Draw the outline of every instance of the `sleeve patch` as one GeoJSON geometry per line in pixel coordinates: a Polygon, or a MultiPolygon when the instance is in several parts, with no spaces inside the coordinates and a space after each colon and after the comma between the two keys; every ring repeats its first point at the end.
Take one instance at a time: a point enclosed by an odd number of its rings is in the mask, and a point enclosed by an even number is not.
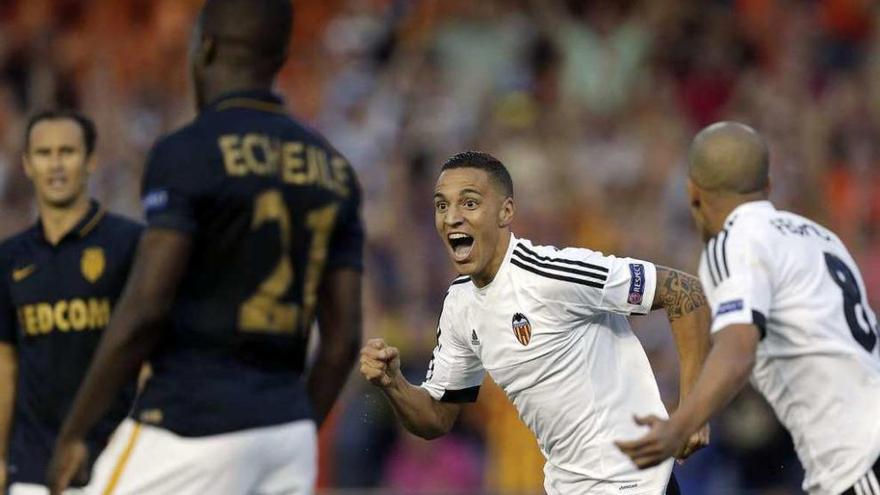
{"type": "Polygon", "coordinates": [[[167,206],[169,198],[168,191],[165,189],[156,189],[147,192],[144,196],[142,202],[143,209],[148,213],[163,209],[167,206]]]}
{"type": "Polygon", "coordinates": [[[639,263],[629,263],[630,276],[631,274],[630,281],[629,294],[627,300],[629,304],[638,305],[642,304],[645,287],[645,272],[644,265],[639,263]]]}
{"type": "Polygon", "coordinates": [[[724,314],[736,311],[742,310],[744,306],[744,302],[743,299],[734,299],[736,300],[727,301],[720,304],[716,313],[716,317],[724,314]]]}

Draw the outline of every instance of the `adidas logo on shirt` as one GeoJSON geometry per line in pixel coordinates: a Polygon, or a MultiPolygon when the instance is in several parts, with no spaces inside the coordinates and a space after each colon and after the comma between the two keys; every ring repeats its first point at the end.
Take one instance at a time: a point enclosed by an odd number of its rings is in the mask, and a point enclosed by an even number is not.
{"type": "Polygon", "coordinates": [[[472,330],[471,341],[472,345],[479,345],[481,344],[477,334],[475,330],[472,330]]]}

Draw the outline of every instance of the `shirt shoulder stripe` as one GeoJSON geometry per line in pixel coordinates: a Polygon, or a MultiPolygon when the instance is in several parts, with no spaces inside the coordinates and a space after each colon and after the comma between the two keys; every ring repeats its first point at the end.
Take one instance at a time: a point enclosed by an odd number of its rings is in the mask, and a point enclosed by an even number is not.
{"type": "Polygon", "coordinates": [[[720,241],[720,234],[713,239],[712,246],[712,256],[719,284],[724,280],[720,265],[718,253],[720,241]]]}
{"type": "Polygon", "coordinates": [[[559,271],[570,274],[590,278],[596,279],[603,282],[607,280],[607,276],[603,274],[584,271],[554,263],[551,262],[545,263],[538,261],[533,257],[529,256],[518,250],[514,250],[513,255],[517,257],[522,261],[527,262],[536,267],[546,269],[559,271]]]}
{"type": "Polygon", "coordinates": [[[538,254],[521,243],[517,243],[517,248],[520,248],[524,252],[539,260],[566,264],[583,267],[605,273],[609,273],[609,269],[606,267],[589,263],[563,258],[554,258],[542,256],[538,254]]]}
{"type": "Polygon", "coordinates": [[[604,287],[602,283],[589,280],[580,279],[543,271],[526,264],[517,259],[511,258],[510,260],[511,264],[530,272],[547,278],[583,285],[600,289],[604,287]]]}
{"type": "Polygon", "coordinates": [[[721,231],[724,235],[723,241],[721,243],[721,249],[720,247],[722,258],[722,262],[726,278],[730,278],[730,273],[727,261],[726,250],[727,241],[730,233],[727,229],[721,231]]]}
{"type": "Polygon", "coordinates": [[[718,280],[715,274],[715,268],[713,264],[713,255],[712,257],[713,247],[715,242],[715,238],[711,238],[707,244],[704,250],[704,254],[707,264],[708,271],[710,275],[712,282],[713,287],[718,285],[718,280]]]}

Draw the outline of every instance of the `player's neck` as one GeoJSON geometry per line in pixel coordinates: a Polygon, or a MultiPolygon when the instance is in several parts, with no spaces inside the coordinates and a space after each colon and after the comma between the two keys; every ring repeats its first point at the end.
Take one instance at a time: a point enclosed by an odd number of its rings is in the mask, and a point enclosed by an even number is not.
{"type": "Polygon", "coordinates": [[[709,226],[710,234],[714,236],[724,229],[724,224],[729,216],[736,208],[745,203],[767,199],[767,195],[763,192],[759,193],[742,194],[719,196],[714,202],[712,214],[709,219],[709,226]]]}
{"type": "Polygon", "coordinates": [[[87,213],[90,207],[90,202],[88,194],[83,194],[75,200],[69,205],[61,207],[54,206],[38,199],[38,208],[44,236],[50,244],[55,245],[80,221],[87,213]]]}
{"type": "Polygon", "coordinates": [[[500,269],[509,247],[510,241],[510,232],[505,230],[496,248],[492,258],[483,273],[471,275],[471,279],[476,287],[483,288],[492,282],[500,269]]]}
{"type": "Polygon", "coordinates": [[[204,96],[203,101],[207,104],[226,94],[245,91],[259,90],[270,91],[273,84],[272,80],[259,79],[246,76],[226,76],[224,77],[218,77],[207,80],[204,87],[204,96]]]}

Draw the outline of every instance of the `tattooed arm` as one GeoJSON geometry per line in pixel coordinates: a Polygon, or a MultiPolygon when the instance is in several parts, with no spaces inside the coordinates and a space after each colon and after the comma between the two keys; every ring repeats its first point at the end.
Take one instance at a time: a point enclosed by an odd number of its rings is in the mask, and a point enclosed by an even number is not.
{"type": "Polygon", "coordinates": [[[681,400],[689,393],[697,379],[710,348],[709,332],[711,316],[699,279],[684,272],[657,265],[657,284],[652,309],[664,308],[671,327],[679,357],[680,367],[680,394],[681,400]]]}
{"type": "MultiPolygon", "coordinates": [[[[711,320],[711,314],[699,279],[684,272],[657,265],[657,282],[652,309],[665,309],[674,339],[679,358],[680,368],[680,405],[690,393],[699,375],[710,348],[709,332],[711,320]]],[[[709,428],[701,423],[684,436],[684,440],[671,454],[680,459],[686,458],[695,451],[709,444],[709,428]]],[[[648,424],[656,418],[652,416],[645,418],[635,418],[638,424],[648,424]]]]}
{"type": "MultiPolygon", "coordinates": [[[[686,397],[683,396],[678,409],[666,420],[651,416],[635,419],[640,424],[650,426],[650,431],[644,436],[636,440],[615,442],[619,449],[633,460],[636,465],[642,469],[654,466],[687,448],[693,440],[693,433],[708,421],[711,416],[727,404],[745,384],[754,365],[756,349],[760,338],[760,330],[753,324],[734,324],[723,328],[714,335],[712,348],[701,371],[686,397]]],[[[676,274],[677,281],[667,280],[662,287],[690,285],[693,289],[682,291],[686,293],[695,293],[699,285],[683,282],[685,275],[679,272],[667,271],[676,274]]],[[[672,326],[677,310],[670,310],[670,306],[681,306],[680,299],[670,297],[666,307],[672,326]]],[[[658,266],[658,295],[663,277],[658,266]]],[[[705,309],[705,299],[700,295],[696,298],[705,309]]],[[[692,306],[692,302],[684,303],[683,307],[692,306]]],[[[676,342],[682,339],[676,333],[676,342]]],[[[679,352],[685,352],[679,343],[679,352]]]]}

